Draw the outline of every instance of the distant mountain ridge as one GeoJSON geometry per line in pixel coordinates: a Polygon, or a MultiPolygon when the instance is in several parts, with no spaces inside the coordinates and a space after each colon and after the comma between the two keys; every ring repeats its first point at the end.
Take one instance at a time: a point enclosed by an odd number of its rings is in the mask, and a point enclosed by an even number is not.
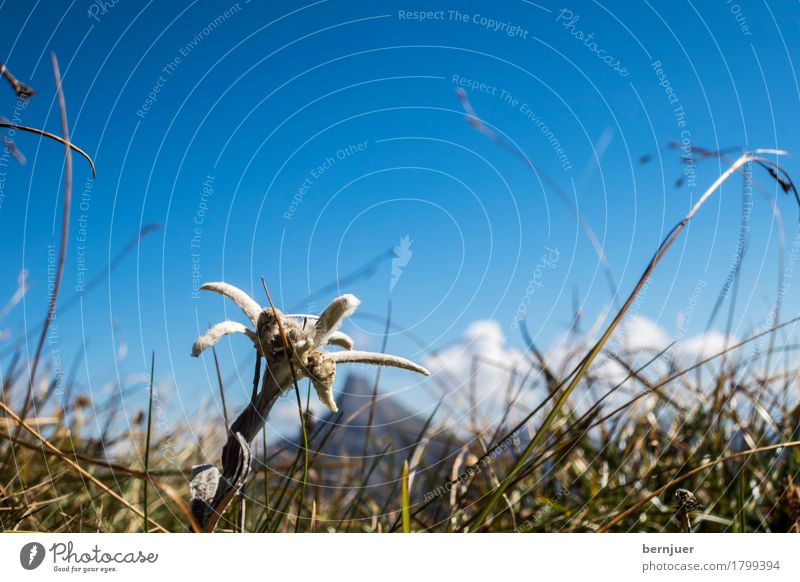
{"type": "MultiPolygon", "coordinates": [[[[342,467],[369,468],[373,469],[369,484],[374,485],[395,480],[399,477],[403,462],[416,453],[420,455],[416,466],[421,478],[427,468],[434,464],[451,462],[449,458],[459,446],[458,440],[449,431],[438,429],[433,421],[426,429],[427,417],[409,410],[390,395],[377,394],[369,436],[366,458],[363,453],[369,425],[373,394],[373,382],[361,376],[350,374],[346,379],[343,389],[337,396],[337,405],[340,412],[335,414],[328,412],[324,417],[309,421],[309,433],[314,435],[309,444],[310,453],[316,456],[314,464],[321,473],[322,484],[332,484],[336,482],[341,486],[340,475],[333,473],[342,467]],[[330,469],[331,475],[325,475],[326,469],[330,469]]],[[[300,433],[290,450],[296,451],[303,438],[300,433]]]]}

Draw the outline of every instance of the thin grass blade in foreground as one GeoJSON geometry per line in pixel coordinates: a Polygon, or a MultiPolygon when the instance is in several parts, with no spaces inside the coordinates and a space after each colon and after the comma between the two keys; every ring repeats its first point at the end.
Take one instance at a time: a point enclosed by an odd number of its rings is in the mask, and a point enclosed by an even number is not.
{"type": "Polygon", "coordinates": [[[226,429],[230,427],[225,395],[224,383],[222,377],[220,366],[215,347],[212,347],[212,352],[216,374],[220,393],[223,416],[226,428],[226,429]]]}
{"type": "Polygon", "coordinates": [[[402,471],[402,511],[403,533],[411,533],[409,502],[409,469],[408,460],[404,460],[402,471]]]}
{"type": "MultiPolygon", "coordinates": [[[[145,475],[149,474],[149,462],[151,443],[152,413],[153,408],[154,362],[155,354],[153,351],[151,359],[151,364],[149,388],[149,395],[148,412],[144,469],[145,475]]],[[[148,486],[146,480],[143,485],[143,500],[144,522],[144,531],[148,533],[148,486]]]]}
{"type": "Polygon", "coordinates": [[[775,178],[775,172],[782,171],[774,163],[759,154],[787,155],[786,152],[774,150],[756,150],[752,153],[745,153],[739,158],[708,188],[682,220],[670,231],[641,276],[638,283],[599,340],[588,353],[574,377],[558,398],[542,424],[508,473],[481,508],[470,527],[470,531],[476,531],[483,526],[496,504],[513,482],[515,478],[548,430],[572,392],[582,379],[591,365],[629,309],[638,294],[674,241],[699,210],[712,195],[726,180],[743,166],[753,161],[766,168],[773,168],[769,173],[775,178]]]}
{"type": "Polygon", "coordinates": [[[72,161],[71,150],[69,146],[69,133],[65,100],[63,93],[59,68],[55,54],[51,52],[51,60],[61,117],[63,140],[58,140],[65,144],[64,202],[63,203],[61,233],[60,248],[55,279],[48,307],[47,313],[38,342],[31,369],[28,386],[20,418],[26,418],[31,401],[38,366],[46,337],[52,320],[55,316],[55,310],[62,279],[68,241],[72,186],[72,161]]]}

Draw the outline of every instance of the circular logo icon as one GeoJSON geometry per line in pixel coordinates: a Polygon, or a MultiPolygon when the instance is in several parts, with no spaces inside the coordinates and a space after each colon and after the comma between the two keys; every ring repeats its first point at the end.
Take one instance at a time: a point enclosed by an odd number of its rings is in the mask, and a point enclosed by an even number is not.
{"type": "Polygon", "coordinates": [[[20,552],[20,562],[23,568],[27,570],[33,570],[39,567],[42,563],[45,557],[45,549],[43,545],[37,542],[30,542],[23,546],[20,552]]]}

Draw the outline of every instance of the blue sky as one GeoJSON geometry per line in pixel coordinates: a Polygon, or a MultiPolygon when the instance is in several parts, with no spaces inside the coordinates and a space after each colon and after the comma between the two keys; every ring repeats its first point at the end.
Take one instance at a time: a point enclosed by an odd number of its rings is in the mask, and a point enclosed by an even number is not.
{"type": "MultiPolygon", "coordinates": [[[[2,2],[2,62],[39,92],[21,112],[21,123],[60,131],[48,54],[55,50],[61,66],[73,140],[95,159],[99,176],[92,182],[87,165],[75,158],[74,206],[63,299],[75,294],[81,249],[89,275],[99,272],[144,224],[159,224],[109,279],[58,320],[66,360],[86,343],[88,356],[80,377],[99,384],[146,371],[151,350],[157,353],[158,377],[174,387],[182,410],[193,410],[216,390],[210,366],[188,357],[192,340],[209,323],[241,316],[216,297],[194,297],[193,284],[222,279],[248,290],[263,303],[259,277],[264,275],[279,306],[319,309],[337,293],[330,291],[307,306],[306,297],[411,237],[411,255],[393,289],[389,257],[370,274],[341,288],[362,298],[362,313],[384,316],[390,296],[397,330],[389,339],[390,351],[412,357],[457,340],[472,321],[494,318],[512,344],[523,345],[511,325],[531,280],[536,280],[527,322],[537,340],[546,346],[570,324],[575,296],[590,324],[612,300],[591,244],[567,205],[519,160],[470,127],[454,91],[462,86],[477,113],[571,196],[602,243],[614,276],[627,294],[663,236],[721,171],[718,161],[697,162],[693,178],[675,187],[683,168],[670,141],[713,149],[734,146],[800,150],[797,128],[800,88],[797,81],[799,6],[793,2],[426,2],[136,3],[2,2]],[[537,272],[537,263],[554,248],[559,261],[537,272]],[[77,240],[79,226],[85,227],[85,244],[77,240]],[[419,346],[404,330],[424,340],[419,346]]],[[[0,298],[13,295],[18,271],[28,268],[32,290],[1,325],[16,339],[42,318],[47,304],[47,246],[58,241],[63,161],[60,147],[31,136],[16,136],[16,143],[29,159],[26,165],[7,164],[0,213],[5,277],[0,282],[0,298]]],[[[742,183],[738,177],[707,205],[661,265],[637,310],[672,333],[700,281],[705,284],[689,329],[700,333],[733,261],[740,235],[742,183]]],[[[798,209],[765,175],[755,174],[766,196],[754,193],[735,331],[741,337],[764,322],[775,299],[778,268],[778,228],[767,198],[781,208],[787,248],[796,240],[798,209]]],[[[244,359],[243,380],[230,389],[244,401],[250,368],[246,343],[237,338],[218,349],[226,376],[244,359]]],[[[380,348],[382,323],[360,316],[347,327],[365,348],[380,348]]],[[[9,118],[15,114],[15,96],[6,87],[0,111],[9,118]]],[[[797,313],[796,292],[783,300],[785,317],[797,313]]],[[[789,157],[785,168],[797,175],[796,161],[789,157]]]]}

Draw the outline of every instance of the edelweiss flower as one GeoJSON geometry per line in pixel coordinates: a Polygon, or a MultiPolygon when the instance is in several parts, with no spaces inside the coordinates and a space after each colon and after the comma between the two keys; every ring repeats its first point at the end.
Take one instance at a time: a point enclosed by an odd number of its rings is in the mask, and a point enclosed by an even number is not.
{"type": "Polygon", "coordinates": [[[241,289],[223,282],[203,284],[200,289],[216,292],[230,299],[240,307],[254,327],[250,328],[238,322],[226,321],[216,324],[194,342],[192,355],[197,357],[206,349],[214,345],[224,336],[233,333],[243,333],[251,340],[259,357],[264,357],[268,364],[264,383],[272,365],[286,359],[286,350],[280,333],[279,320],[282,325],[289,343],[289,351],[299,379],[306,377],[310,379],[322,403],[335,413],[338,409],[334,401],[332,389],[335,375],[336,364],[359,363],[397,367],[429,375],[428,370],[406,359],[392,355],[352,350],[354,340],[338,330],[344,318],[352,314],[361,302],[354,295],[346,294],[332,301],[319,316],[303,314],[285,314],[270,307],[263,308],[241,289]],[[342,347],[345,351],[322,351],[327,346],[342,347]]]}

